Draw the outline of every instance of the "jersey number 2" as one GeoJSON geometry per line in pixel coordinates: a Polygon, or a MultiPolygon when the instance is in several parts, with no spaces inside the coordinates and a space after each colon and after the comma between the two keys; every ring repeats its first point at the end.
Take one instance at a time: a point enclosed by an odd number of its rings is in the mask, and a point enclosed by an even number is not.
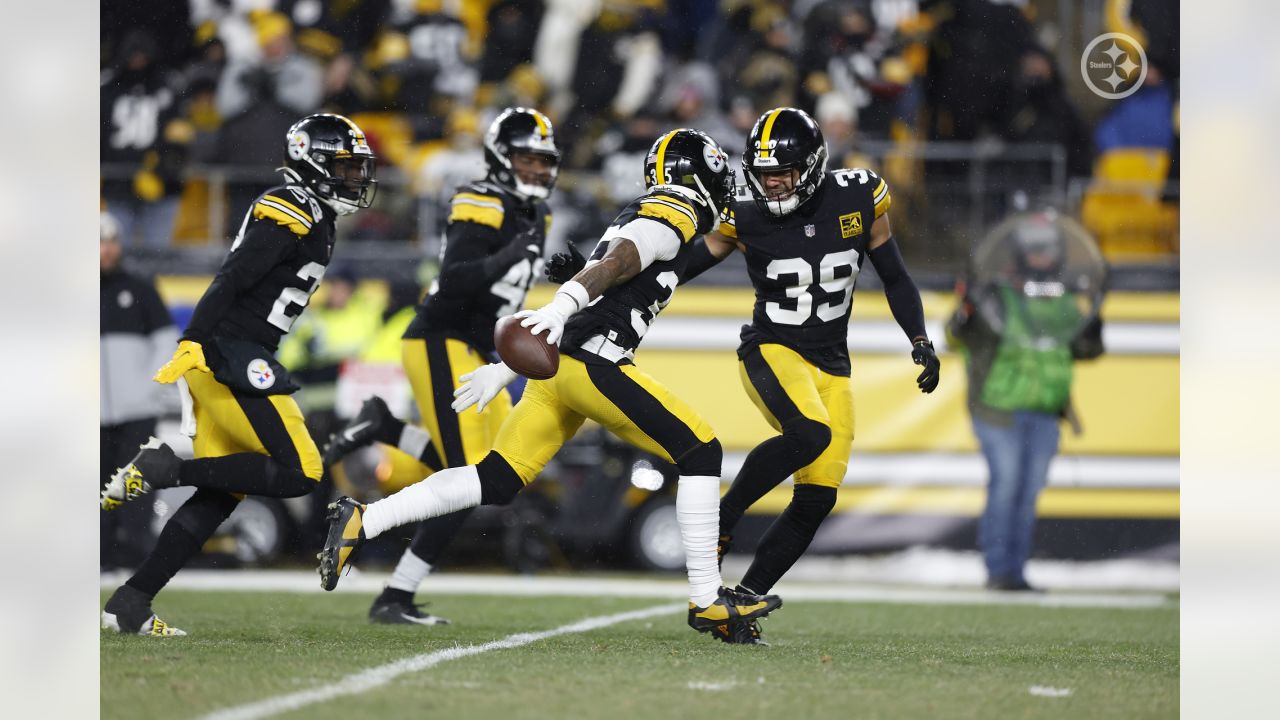
{"type": "Polygon", "coordinates": [[[817,288],[827,294],[840,293],[839,297],[819,304],[814,310],[813,301],[817,293],[813,284],[814,272],[810,263],[802,258],[774,259],[766,268],[769,279],[778,279],[784,275],[796,275],[796,284],[786,288],[785,295],[795,301],[794,309],[783,308],[780,302],[767,302],[765,308],[767,316],[776,323],[787,325],[801,325],[812,315],[825,322],[841,319],[848,311],[852,297],[852,290],[858,271],[856,250],[851,249],[827,254],[819,262],[817,288]],[[838,268],[849,268],[848,274],[837,276],[838,268]]]}
{"type": "Polygon", "coordinates": [[[312,281],[310,287],[306,290],[294,287],[285,287],[276,301],[267,319],[269,323],[287,333],[298,316],[307,305],[312,294],[316,291],[325,272],[326,267],[316,262],[309,262],[297,272],[297,277],[312,281]],[[290,316],[287,311],[290,305],[299,305],[299,310],[290,316]]]}

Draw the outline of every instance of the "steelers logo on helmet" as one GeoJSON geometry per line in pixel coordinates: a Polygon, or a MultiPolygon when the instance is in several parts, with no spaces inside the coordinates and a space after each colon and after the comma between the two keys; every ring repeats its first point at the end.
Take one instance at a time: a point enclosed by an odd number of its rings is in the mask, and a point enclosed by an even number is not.
{"type": "Polygon", "coordinates": [[[489,180],[525,199],[545,199],[549,197],[558,176],[560,156],[550,119],[537,110],[519,107],[505,109],[491,124],[484,138],[484,148],[489,180]],[[517,160],[516,155],[520,153],[540,157],[542,162],[525,163],[529,158],[517,160]],[[523,167],[517,167],[518,161],[523,167]]]}
{"type": "Polygon", "coordinates": [[[748,137],[742,158],[742,168],[750,193],[759,207],[775,216],[783,216],[793,212],[817,193],[825,176],[827,161],[827,151],[821,131],[816,122],[805,112],[796,108],[783,107],[770,110],[760,116],[748,137]],[[791,177],[790,187],[775,185],[767,188],[766,175],[789,173],[791,177]]]}
{"type": "Polygon", "coordinates": [[[646,157],[644,172],[646,187],[658,185],[685,188],[694,199],[712,209],[717,214],[727,206],[732,196],[733,185],[732,174],[728,169],[727,156],[714,139],[700,131],[680,127],[661,136],[654,143],[646,157]]]}
{"type": "Polygon", "coordinates": [[[376,194],[377,182],[374,178],[377,160],[360,128],[348,118],[336,114],[318,113],[302,118],[286,132],[285,162],[282,170],[291,182],[301,186],[338,215],[345,215],[370,207],[376,194]]]}

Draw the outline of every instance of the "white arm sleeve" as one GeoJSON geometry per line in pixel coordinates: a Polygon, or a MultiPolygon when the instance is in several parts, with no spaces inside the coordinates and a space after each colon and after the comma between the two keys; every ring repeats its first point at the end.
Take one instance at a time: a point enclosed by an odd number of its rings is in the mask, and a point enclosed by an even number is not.
{"type": "Polygon", "coordinates": [[[642,270],[654,262],[660,260],[670,260],[675,258],[681,246],[681,239],[671,228],[657,221],[643,218],[635,218],[617,230],[612,237],[630,240],[636,247],[640,257],[642,270]]]}

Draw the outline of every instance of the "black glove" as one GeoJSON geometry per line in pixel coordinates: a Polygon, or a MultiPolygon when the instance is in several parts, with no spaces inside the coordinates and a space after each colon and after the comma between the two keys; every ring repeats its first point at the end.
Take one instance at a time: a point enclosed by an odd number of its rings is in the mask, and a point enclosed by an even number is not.
{"type": "Polygon", "coordinates": [[[586,265],[586,259],[571,241],[568,245],[568,252],[555,254],[545,263],[544,272],[549,281],[560,284],[568,281],[578,274],[586,265]]]}
{"type": "Polygon", "coordinates": [[[534,261],[541,253],[538,235],[534,231],[528,230],[515,235],[509,243],[484,260],[484,267],[486,276],[495,279],[504,275],[513,266],[522,260],[534,261]]]}
{"type": "Polygon", "coordinates": [[[911,355],[914,363],[925,368],[917,378],[918,385],[922,392],[929,393],[936,389],[939,382],[940,362],[935,352],[933,344],[925,338],[914,341],[911,355]]]}

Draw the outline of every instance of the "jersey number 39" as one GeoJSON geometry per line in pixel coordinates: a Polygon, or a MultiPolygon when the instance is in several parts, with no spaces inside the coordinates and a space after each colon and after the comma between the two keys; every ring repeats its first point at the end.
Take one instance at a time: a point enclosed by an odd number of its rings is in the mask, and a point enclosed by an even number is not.
{"type": "Polygon", "coordinates": [[[814,286],[814,269],[810,262],[802,258],[775,259],[766,267],[767,277],[776,280],[785,275],[796,275],[796,284],[785,288],[786,297],[794,300],[794,309],[784,308],[780,302],[767,302],[765,308],[767,316],[774,322],[786,325],[803,325],[813,314],[822,322],[837,320],[847,315],[852,299],[852,290],[858,271],[857,250],[849,249],[830,253],[822,257],[817,266],[818,283],[814,286]],[[814,307],[815,296],[825,299],[814,307]],[[836,298],[829,298],[834,293],[840,293],[836,298]]]}

